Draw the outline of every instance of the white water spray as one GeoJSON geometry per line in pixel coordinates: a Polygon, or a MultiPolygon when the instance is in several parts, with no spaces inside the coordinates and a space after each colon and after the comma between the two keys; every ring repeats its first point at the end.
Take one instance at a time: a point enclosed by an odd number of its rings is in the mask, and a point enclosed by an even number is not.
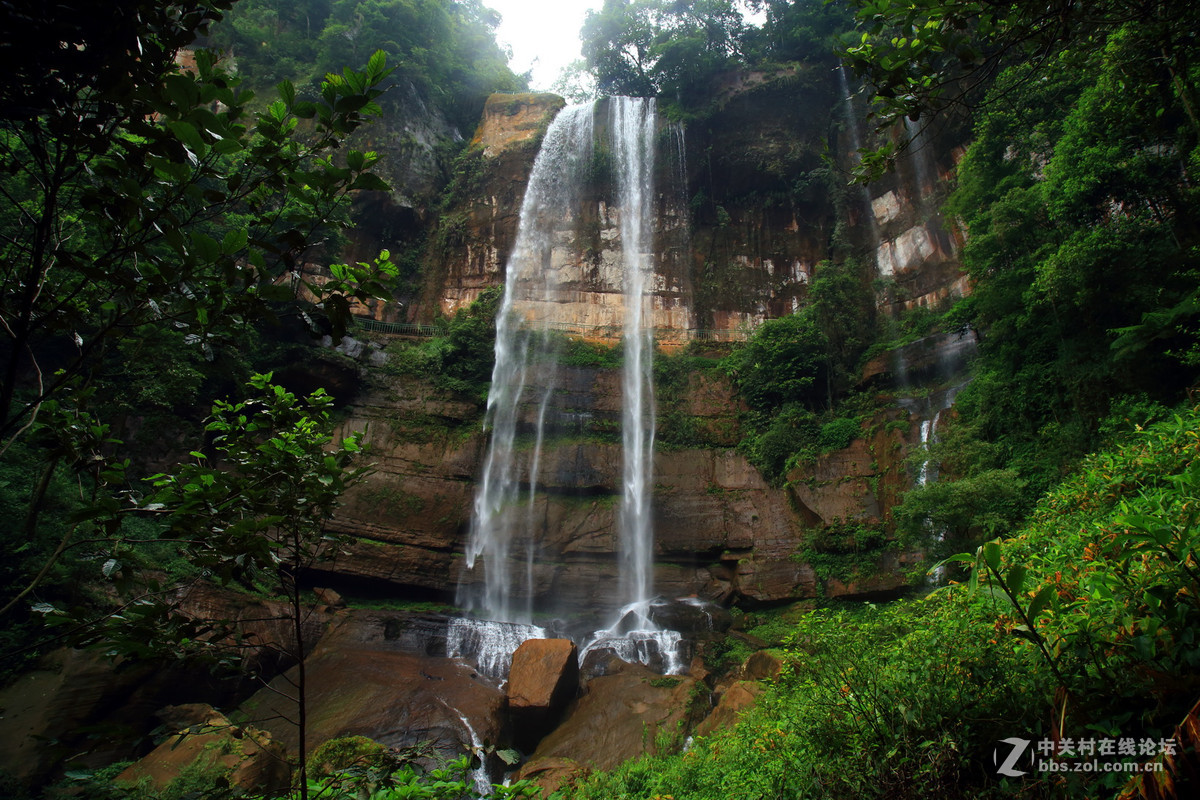
{"type": "MultiPolygon", "coordinates": [[[[593,164],[594,111],[590,105],[562,110],[549,128],[534,165],[522,207],[516,244],[507,266],[505,293],[497,318],[496,358],[484,425],[491,436],[476,497],[459,604],[491,620],[530,623],[536,588],[539,475],[549,407],[560,377],[551,349],[552,316],[568,297],[562,286],[572,279],[555,249],[573,238],[588,171],[593,164]],[[519,435],[531,431],[532,447],[519,447],[519,435]]],[[[654,181],[657,120],[652,98],[611,98],[608,119],[616,181],[623,293],[622,485],[618,516],[619,538],[618,622],[632,613],[631,620],[592,635],[592,643],[603,639],[622,657],[648,664],[651,658],[678,672],[679,633],[661,630],[646,614],[653,593],[652,562],[654,539],[650,509],[654,442],[653,343],[649,296],[654,288],[654,181]]],[[[451,654],[477,653],[483,671],[504,674],[521,629],[467,621],[459,621],[450,631],[451,654]]]]}
{"type": "Polygon", "coordinates": [[[548,129],[533,168],[522,205],[517,239],[507,267],[504,297],[496,321],[495,359],[484,427],[492,433],[475,499],[470,537],[466,549],[466,567],[471,572],[482,558],[483,596],[460,585],[459,604],[494,619],[530,622],[534,584],[536,488],[548,405],[558,376],[550,354],[549,309],[561,294],[558,272],[548,268],[558,232],[571,229],[579,206],[584,170],[590,165],[593,139],[593,113],[590,104],[563,109],[548,129]],[[535,443],[532,450],[517,448],[521,409],[529,401],[527,388],[539,387],[534,427],[535,443]],[[523,558],[513,559],[514,546],[524,541],[523,558]],[[514,578],[520,578],[521,586],[514,586],[514,578]]]}
{"type": "MultiPolygon", "coordinates": [[[[851,161],[856,168],[861,162],[861,154],[862,142],[858,125],[858,115],[854,109],[853,97],[844,66],[838,65],[838,77],[842,98],[842,106],[852,148],[851,161]]],[[[860,204],[867,223],[872,250],[878,249],[880,242],[879,226],[874,211],[869,191],[864,183],[857,183],[857,192],[860,204]]]]}
{"type": "Polygon", "coordinates": [[[622,428],[623,450],[623,482],[619,516],[621,541],[621,599],[626,603],[645,603],[650,599],[653,540],[649,497],[654,443],[653,376],[652,369],[653,333],[647,321],[647,287],[651,277],[653,236],[652,215],[655,118],[654,99],[620,97],[611,99],[613,140],[621,145],[616,150],[621,212],[622,255],[625,265],[625,306],[622,428]]]}

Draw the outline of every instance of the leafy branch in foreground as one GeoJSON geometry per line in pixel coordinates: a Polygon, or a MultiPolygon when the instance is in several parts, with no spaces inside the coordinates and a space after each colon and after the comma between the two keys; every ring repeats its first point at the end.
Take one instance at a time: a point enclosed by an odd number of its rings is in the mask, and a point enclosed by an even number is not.
{"type": "MultiPolygon", "coordinates": [[[[251,97],[208,51],[196,51],[194,72],[181,70],[171,62],[177,48],[190,43],[229,3],[146,3],[112,35],[133,41],[128,51],[102,49],[109,59],[101,68],[88,59],[63,62],[52,100],[0,117],[0,428],[0,441],[7,442],[33,424],[44,402],[101,373],[116,342],[155,335],[163,327],[185,332],[188,343],[208,355],[241,325],[274,313],[276,303],[297,300],[287,277],[305,266],[313,247],[327,237],[352,190],[386,188],[370,171],[376,154],[349,151],[338,164],[331,157],[351,133],[380,110],[374,101],[389,70],[378,52],[363,69],[327,75],[315,101],[301,100],[288,82],[279,84],[280,98],[254,120],[248,119],[251,97]]],[[[98,47],[61,7],[28,15],[10,33],[98,47]]],[[[345,289],[324,298],[326,307],[337,307],[345,289]]]]}
{"type": "MultiPolygon", "coordinates": [[[[182,558],[199,570],[201,576],[223,586],[260,587],[283,596],[290,630],[287,642],[249,642],[274,649],[299,665],[293,686],[299,732],[299,785],[302,798],[306,793],[306,689],[304,663],[306,606],[302,597],[301,573],[342,540],[325,529],[344,491],[367,474],[368,468],[352,464],[361,455],[360,433],[335,443],[330,433],[333,399],[320,389],[303,400],[274,384],[268,373],[251,378],[252,397],[238,402],[218,401],[205,428],[212,438],[212,453],[192,452],[192,461],[151,479],[153,492],[121,512],[164,516],[167,527],[161,538],[174,544],[182,558]]],[[[139,542],[124,541],[118,536],[107,547],[101,574],[114,582],[121,604],[96,618],[95,610],[84,608],[67,613],[51,607],[41,608],[51,624],[70,627],[75,644],[99,646],[112,656],[181,658],[200,653],[233,663],[244,648],[240,634],[222,621],[195,619],[183,610],[184,588],[134,570],[139,542]]]]}

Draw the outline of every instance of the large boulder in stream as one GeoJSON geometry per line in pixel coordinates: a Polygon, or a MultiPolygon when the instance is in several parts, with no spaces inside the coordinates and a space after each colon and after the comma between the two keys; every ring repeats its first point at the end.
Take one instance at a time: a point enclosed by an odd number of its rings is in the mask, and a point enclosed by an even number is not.
{"type": "Polygon", "coordinates": [[[521,748],[531,748],[551,729],[561,716],[567,705],[575,696],[579,687],[579,664],[577,647],[572,641],[565,639],[531,639],[522,643],[513,654],[507,687],[510,716],[513,726],[515,742],[521,748]]]}
{"type": "MultiPolygon", "coordinates": [[[[308,730],[306,740],[310,750],[323,742],[338,737],[362,735],[394,749],[429,743],[439,758],[451,759],[470,749],[501,743],[504,736],[503,713],[505,697],[497,682],[457,659],[428,656],[402,650],[400,641],[386,638],[378,620],[349,618],[328,633],[305,662],[308,730]]],[[[248,700],[241,708],[250,723],[271,733],[274,739],[294,753],[300,741],[296,727],[283,719],[295,719],[295,704],[286,697],[295,693],[289,683],[296,680],[297,672],[294,668],[248,700]]]]}

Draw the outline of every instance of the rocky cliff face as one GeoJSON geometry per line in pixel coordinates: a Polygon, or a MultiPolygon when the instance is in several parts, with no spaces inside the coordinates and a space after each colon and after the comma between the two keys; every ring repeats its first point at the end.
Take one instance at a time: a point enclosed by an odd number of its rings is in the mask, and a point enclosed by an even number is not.
{"type": "MultiPolygon", "coordinates": [[[[767,603],[808,597],[852,595],[893,590],[903,585],[903,567],[913,557],[890,553],[867,554],[843,570],[815,569],[800,557],[828,530],[853,522],[874,526],[886,524],[889,511],[909,481],[903,465],[907,436],[904,425],[887,425],[905,414],[899,408],[873,422],[851,446],[790,473],[786,489],[770,486],[740,452],[729,447],[659,449],[654,461],[655,590],[669,597],[697,596],[722,602],[767,603]]],[[[474,488],[485,443],[474,404],[444,396],[413,378],[378,378],[343,422],[346,430],[366,430],[376,474],[349,494],[334,526],[358,539],[322,567],[337,576],[403,594],[451,599],[463,571],[463,547],[471,519],[474,488]]],[[[618,371],[574,367],[559,400],[560,428],[544,448],[538,494],[529,531],[537,549],[534,604],[546,610],[609,608],[618,579],[617,513],[621,488],[621,445],[614,435],[619,418],[620,388],[618,371]]],[[[694,377],[683,409],[715,430],[736,435],[738,405],[723,377],[694,377]]],[[[840,542],[821,540],[830,550],[841,551],[840,542]]],[[[519,541],[512,550],[523,553],[526,541],[519,541]]]]}
{"type": "MultiPolygon", "coordinates": [[[[808,282],[826,258],[854,258],[876,278],[880,307],[895,312],[917,305],[930,305],[968,290],[957,264],[955,235],[935,211],[950,159],[934,159],[932,146],[913,147],[897,172],[867,192],[846,185],[851,148],[844,101],[832,76],[793,71],[740,76],[724,89],[719,110],[687,128],[682,149],[677,128],[660,130],[654,324],[661,345],[681,344],[692,338],[738,338],[764,319],[790,313],[804,302],[808,282]],[[840,168],[822,159],[828,140],[842,153],[840,168]]],[[[662,594],[763,603],[821,595],[859,594],[896,589],[909,556],[878,552],[855,558],[854,526],[887,527],[900,493],[911,483],[902,459],[919,437],[899,408],[870,422],[851,446],[788,474],[786,488],[771,487],[733,446],[738,440],[738,402],[726,378],[695,374],[683,391],[658,397],[658,407],[686,417],[709,446],[690,449],[660,448],[654,463],[655,588],[662,594]]],[[[350,497],[336,524],[360,539],[328,566],[338,574],[382,581],[400,590],[450,596],[463,571],[463,551],[484,442],[477,405],[438,393],[420,382],[374,375],[373,386],[355,405],[346,426],[368,430],[379,472],[350,497]]],[[[554,434],[546,449],[530,535],[539,553],[534,589],[539,606],[603,607],[617,578],[616,516],[621,485],[620,376],[615,370],[573,368],[556,391],[554,434]]],[[[422,321],[462,308],[488,287],[500,284],[516,234],[524,189],[543,133],[564,102],[551,94],[493,96],[452,187],[452,199],[433,236],[427,281],[408,318],[422,321]]],[[[574,271],[571,298],[556,310],[564,327],[585,338],[616,339],[622,308],[613,207],[600,145],[596,182],[584,192],[582,234],[566,236],[551,256],[553,268],[574,271]]]]}

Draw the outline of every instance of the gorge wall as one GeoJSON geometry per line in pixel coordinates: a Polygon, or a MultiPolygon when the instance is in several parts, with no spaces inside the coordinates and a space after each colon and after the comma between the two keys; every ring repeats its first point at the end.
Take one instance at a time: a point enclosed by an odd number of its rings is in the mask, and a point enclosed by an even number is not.
{"type": "MultiPolygon", "coordinates": [[[[890,176],[865,191],[846,184],[856,137],[836,75],[791,70],[730,77],[714,110],[701,121],[660,129],[652,318],[660,348],[743,339],[761,321],[790,313],[804,304],[809,282],[824,261],[854,259],[885,312],[932,305],[968,291],[955,257],[956,235],[937,212],[939,182],[953,165],[953,153],[921,142],[890,176]],[[827,141],[836,158],[824,158],[827,141]]],[[[904,458],[921,441],[920,422],[899,406],[875,415],[849,447],[792,470],[782,487],[770,485],[738,450],[740,402],[724,374],[689,373],[684,385],[658,386],[657,404],[702,431],[698,447],[660,446],[654,460],[655,591],[671,597],[694,595],[723,602],[768,603],[815,596],[862,595],[899,589],[919,556],[878,547],[858,556],[850,531],[856,524],[891,530],[891,510],[911,481],[904,458]],[[842,569],[808,563],[824,549],[844,555],[842,569]]],[[[449,598],[461,575],[476,479],[486,447],[479,400],[440,392],[426,381],[367,368],[363,390],[344,423],[346,430],[366,430],[378,472],[349,496],[335,523],[358,539],[326,565],[327,579],[362,580],[411,596],[449,598]]],[[[534,602],[540,607],[602,607],[617,579],[617,500],[621,486],[620,370],[570,366],[553,402],[556,415],[570,423],[545,448],[531,535],[538,544],[534,602]]],[[[428,322],[466,307],[489,287],[503,285],[505,263],[515,241],[520,204],[542,133],[565,103],[554,95],[494,95],[451,185],[450,201],[429,241],[421,296],[400,312],[411,322],[428,322]]],[[[572,271],[570,300],[557,310],[560,329],[585,339],[614,342],[620,337],[621,292],[612,195],[604,152],[595,155],[596,181],[587,189],[585,236],[563,240],[551,255],[552,268],[572,271]]],[[[887,389],[891,366],[875,360],[870,385],[887,389]]],[[[521,410],[528,426],[534,410],[521,410]]]]}

